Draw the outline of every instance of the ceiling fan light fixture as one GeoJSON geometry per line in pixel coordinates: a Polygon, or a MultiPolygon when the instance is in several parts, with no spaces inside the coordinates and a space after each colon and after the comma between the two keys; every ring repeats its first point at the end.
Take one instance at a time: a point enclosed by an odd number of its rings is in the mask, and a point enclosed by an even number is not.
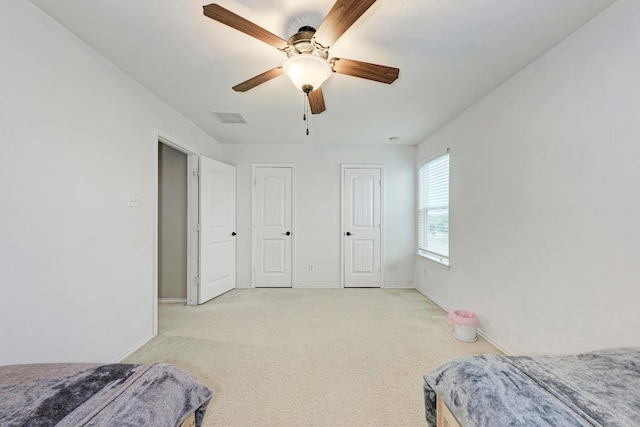
{"type": "Polygon", "coordinates": [[[330,76],[332,72],[331,66],[327,60],[311,54],[301,54],[289,57],[282,67],[285,74],[293,83],[296,88],[303,91],[311,86],[313,90],[318,89],[330,76]]]}

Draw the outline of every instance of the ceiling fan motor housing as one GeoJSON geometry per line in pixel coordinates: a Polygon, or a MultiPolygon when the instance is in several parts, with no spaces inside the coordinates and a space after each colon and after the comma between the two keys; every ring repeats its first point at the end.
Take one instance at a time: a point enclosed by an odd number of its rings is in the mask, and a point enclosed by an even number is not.
{"type": "Polygon", "coordinates": [[[300,28],[298,32],[289,38],[287,42],[288,45],[285,49],[288,58],[301,54],[311,55],[327,60],[329,53],[327,48],[323,46],[314,39],[314,35],[316,31],[313,27],[306,26],[300,28]]]}

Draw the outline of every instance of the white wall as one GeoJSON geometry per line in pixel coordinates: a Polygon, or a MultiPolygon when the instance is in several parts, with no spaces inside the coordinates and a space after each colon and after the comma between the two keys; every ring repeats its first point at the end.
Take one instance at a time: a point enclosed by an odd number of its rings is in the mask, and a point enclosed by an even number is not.
{"type": "Polygon", "coordinates": [[[0,3],[0,161],[0,287],[0,364],[37,362],[114,361],[152,336],[153,242],[157,142],[154,128],[212,157],[219,158],[219,144],[89,48],[30,3],[23,0],[5,0],[0,3]],[[127,197],[132,192],[140,197],[140,208],[127,208],[127,197]]]}
{"type": "Polygon", "coordinates": [[[341,194],[341,164],[384,164],[384,253],[385,287],[414,287],[414,241],[415,147],[336,146],[332,145],[313,146],[271,145],[266,146],[225,144],[222,149],[224,162],[237,166],[237,255],[238,287],[251,287],[251,183],[253,163],[277,163],[294,165],[295,195],[295,287],[339,287],[341,282],[340,258],[341,226],[340,214],[341,194]],[[308,271],[308,264],[315,265],[315,272],[308,271]]]}
{"type": "Polygon", "coordinates": [[[419,258],[416,269],[419,289],[448,309],[467,308],[479,313],[483,332],[511,352],[574,352],[607,347],[640,345],[640,317],[637,310],[640,297],[640,85],[640,2],[633,0],[619,1],[417,147],[419,159],[450,146],[451,150],[451,267],[450,272],[419,258]]]}

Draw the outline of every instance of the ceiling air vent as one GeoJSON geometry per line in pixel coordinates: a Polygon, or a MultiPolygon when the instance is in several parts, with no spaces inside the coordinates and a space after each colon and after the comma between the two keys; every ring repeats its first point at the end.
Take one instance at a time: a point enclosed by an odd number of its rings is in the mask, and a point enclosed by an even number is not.
{"type": "Polygon", "coordinates": [[[247,123],[243,116],[239,113],[225,112],[215,112],[211,112],[221,123],[230,124],[245,124],[247,123]]]}

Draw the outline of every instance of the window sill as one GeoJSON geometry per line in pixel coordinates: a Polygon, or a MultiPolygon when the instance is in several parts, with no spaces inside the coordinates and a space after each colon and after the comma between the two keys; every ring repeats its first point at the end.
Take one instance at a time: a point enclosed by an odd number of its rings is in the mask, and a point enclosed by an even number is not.
{"type": "Polygon", "coordinates": [[[417,256],[429,261],[437,266],[446,270],[450,270],[451,266],[440,261],[439,258],[436,258],[423,253],[416,253],[417,256]]]}

